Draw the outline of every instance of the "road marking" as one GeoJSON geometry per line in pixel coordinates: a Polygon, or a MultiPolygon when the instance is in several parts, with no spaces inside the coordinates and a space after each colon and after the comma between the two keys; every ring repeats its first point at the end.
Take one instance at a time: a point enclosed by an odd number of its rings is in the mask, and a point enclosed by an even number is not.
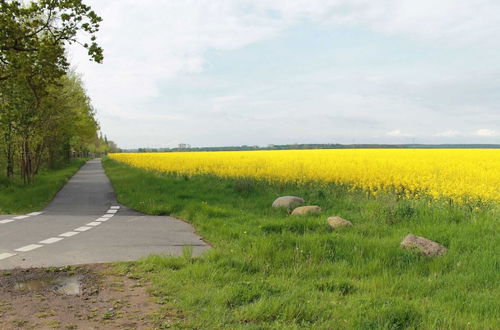
{"type": "Polygon", "coordinates": [[[118,212],[118,210],[116,209],[110,209],[106,212],[109,214],[113,214],[118,212]]]}
{"type": "Polygon", "coordinates": [[[0,223],[4,224],[7,223],[15,221],[11,219],[7,219],[5,220],[1,220],[0,223]]]}
{"type": "Polygon", "coordinates": [[[50,244],[63,240],[63,238],[59,237],[54,237],[38,242],[41,244],[50,244]]]}
{"type": "Polygon", "coordinates": [[[69,232],[68,232],[58,235],[61,237],[71,237],[75,235],[79,234],[79,232],[71,231],[69,232]]]}
{"type": "Polygon", "coordinates": [[[42,214],[44,212],[34,212],[27,214],[27,216],[37,216],[42,214]]]}
{"type": "Polygon", "coordinates": [[[92,227],[89,227],[84,226],[74,229],[74,231],[82,232],[92,229],[92,227]]]}
{"type": "Polygon", "coordinates": [[[15,249],[15,251],[20,252],[26,252],[31,251],[38,248],[42,247],[42,245],[35,244],[31,244],[17,249],[15,249]]]}
{"type": "Polygon", "coordinates": [[[101,224],[101,222],[91,222],[87,224],[85,225],[87,226],[97,226],[101,224]]]}
{"type": "Polygon", "coordinates": [[[102,217],[97,219],[94,221],[104,222],[110,219],[111,218],[106,218],[102,217]]]}
{"type": "Polygon", "coordinates": [[[120,206],[111,206],[110,209],[120,209],[120,206]]]}
{"type": "Polygon", "coordinates": [[[106,214],[101,217],[107,218],[110,218],[114,216],[114,214],[106,214]]]}
{"type": "Polygon", "coordinates": [[[20,219],[18,220],[23,219],[30,217],[29,216],[29,215],[23,215],[15,217],[12,218],[17,220],[20,219]]]}
{"type": "Polygon", "coordinates": [[[0,253],[0,260],[3,260],[16,255],[17,254],[7,253],[0,253]]]}

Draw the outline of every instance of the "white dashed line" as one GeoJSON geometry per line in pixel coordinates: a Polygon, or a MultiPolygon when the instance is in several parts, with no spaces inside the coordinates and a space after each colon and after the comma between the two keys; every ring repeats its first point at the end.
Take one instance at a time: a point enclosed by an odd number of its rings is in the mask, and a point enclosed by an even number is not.
{"type": "Polygon", "coordinates": [[[31,244],[17,249],[15,249],[15,251],[20,252],[26,252],[31,251],[38,248],[42,247],[42,245],[35,244],[31,244]]]}
{"type": "MultiPolygon", "coordinates": [[[[93,227],[97,226],[113,217],[115,213],[117,213],[120,206],[111,206],[107,213],[94,221],[89,223],[85,226],[80,227],[68,232],[57,235],[60,237],[52,237],[38,242],[39,244],[31,244],[14,250],[20,252],[26,252],[34,250],[44,246],[40,244],[52,244],[60,241],[64,239],[64,237],[71,237],[76,235],[82,232],[89,230],[93,227]]],[[[0,220],[0,224],[4,224],[18,220],[29,218],[31,216],[36,216],[41,214],[44,212],[33,212],[28,214],[15,217],[11,219],[0,220]]],[[[0,260],[6,259],[16,255],[12,253],[0,253],[0,260]]]]}
{"type": "Polygon", "coordinates": [[[37,216],[42,214],[44,212],[34,212],[27,214],[27,216],[37,216]]]}
{"type": "Polygon", "coordinates": [[[71,231],[69,232],[68,232],[58,235],[61,237],[71,237],[76,235],[80,233],[79,232],[71,231]]]}
{"type": "Polygon", "coordinates": [[[63,240],[63,238],[59,237],[54,237],[38,242],[41,244],[50,244],[63,240]]]}
{"type": "Polygon", "coordinates": [[[16,220],[20,220],[28,218],[31,216],[36,216],[41,214],[44,212],[33,212],[25,215],[21,215],[14,217],[10,219],[0,220],[0,224],[4,224],[12,222],[16,220]]]}
{"type": "Polygon", "coordinates": [[[0,253],[0,260],[6,259],[10,257],[14,256],[17,254],[7,253],[0,253]]]}
{"type": "Polygon", "coordinates": [[[92,229],[92,227],[89,227],[84,226],[74,229],[74,231],[81,232],[82,232],[92,229]]]}
{"type": "Polygon", "coordinates": [[[111,206],[110,209],[120,209],[120,206],[111,206]]]}

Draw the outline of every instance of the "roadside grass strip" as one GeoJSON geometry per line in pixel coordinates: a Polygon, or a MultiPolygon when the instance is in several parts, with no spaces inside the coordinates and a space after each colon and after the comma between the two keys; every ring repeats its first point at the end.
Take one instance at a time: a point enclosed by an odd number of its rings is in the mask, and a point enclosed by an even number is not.
{"type": "Polygon", "coordinates": [[[17,249],[15,249],[15,251],[20,252],[26,252],[34,250],[39,248],[43,246],[44,245],[35,244],[31,244],[17,249]]]}
{"type": "Polygon", "coordinates": [[[9,253],[0,253],[0,260],[3,260],[11,257],[16,255],[17,254],[9,253]]]}

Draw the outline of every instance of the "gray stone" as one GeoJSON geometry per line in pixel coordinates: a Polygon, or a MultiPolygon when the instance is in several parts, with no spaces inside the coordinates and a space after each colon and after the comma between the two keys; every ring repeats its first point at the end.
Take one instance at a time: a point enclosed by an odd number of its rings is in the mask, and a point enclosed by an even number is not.
{"type": "Polygon", "coordinates": [[[321,208],[318,206],[313,206],[315,205],[311,206],[302,206],[295,208],[291,214],[292,215],[302,215],[319,213],[321,212],[321,208]]]}
{"type": "Polygon", "coordinates": [[[334,229],[336,229],[342,227],[349,227],[354,225],[349,221],[337,216],[333,216],[335,217],[329,217],[327,220],[328,224],[334,229]]]}
{"type": "Polygon", "coordinates": [[[272,207],[278,208],[283,207],[285,207],[289,209],[292,209],[296,207],[305,203],[304,199],[294,196],[281,196],[283,197],[279,197],[273,202],[272,207]]]}
{"type": "Polygon", "coordinates": [[[430,240],[426,238],[413,235],[414,234],[408,234],[401,243],[401,247],[408,249],[415,249],[427,256],[432,257],[442,255],[448,250],[444,246],[436,242],[430,240]]]}

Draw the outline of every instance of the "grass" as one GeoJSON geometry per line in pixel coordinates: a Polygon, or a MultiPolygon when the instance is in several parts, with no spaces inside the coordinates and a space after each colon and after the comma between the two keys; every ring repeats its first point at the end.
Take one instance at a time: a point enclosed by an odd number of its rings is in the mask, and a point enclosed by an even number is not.
{"type": "Polygon", "coordinates": [[[287,185],[275,186],[252,180],[230,180],[207,176],[188,177],[165,174],[134,168],[106,159],[104,163],[120,202],[148,214],[170,215],[189,220],[200,234],[213,245],[213,249],[200,258],[191,258],[188,248],[182,257],[167,257],[154,255],[136,262],[120,264],[124,273],[151,281],[153,294],[162,305],[163,316],[158,321],[161,327],[212,329],[305,329],[495,329],[500,318],[499,291],[500,273],[498,227],[500,208],[495,205],[485,205],[481,208],[452,205],[446,202],[401,199],[391,193],[370,198],[361,192],[350,192],[343,186],[313,184],[306,186],[287,185]],[[285,211],[270,208],[272,201],[281,194],[302,196],[310,204],[320,205],[324,210],[321,215],[292,217],[285,211]],[[450,250],[442,257],[428,258],[398,246],[408,232],[443,243],[450,250]],[[355,226],[334,231],[327,225],[326,218],[335,214],[353,222],[355,226]]]}
{"type": "Polygon", "coordinates": [[[55,170],[44,169],[36,176],[34,184],[28,185],[24,184],[17,178],[8,181],[5,177],[0,177],[0,214],[15,214],[31,212],[40,210],[51,201],[54,196],[77,170],[86,162],[82,159],[74,160],[63,168],[55,170]]]}

